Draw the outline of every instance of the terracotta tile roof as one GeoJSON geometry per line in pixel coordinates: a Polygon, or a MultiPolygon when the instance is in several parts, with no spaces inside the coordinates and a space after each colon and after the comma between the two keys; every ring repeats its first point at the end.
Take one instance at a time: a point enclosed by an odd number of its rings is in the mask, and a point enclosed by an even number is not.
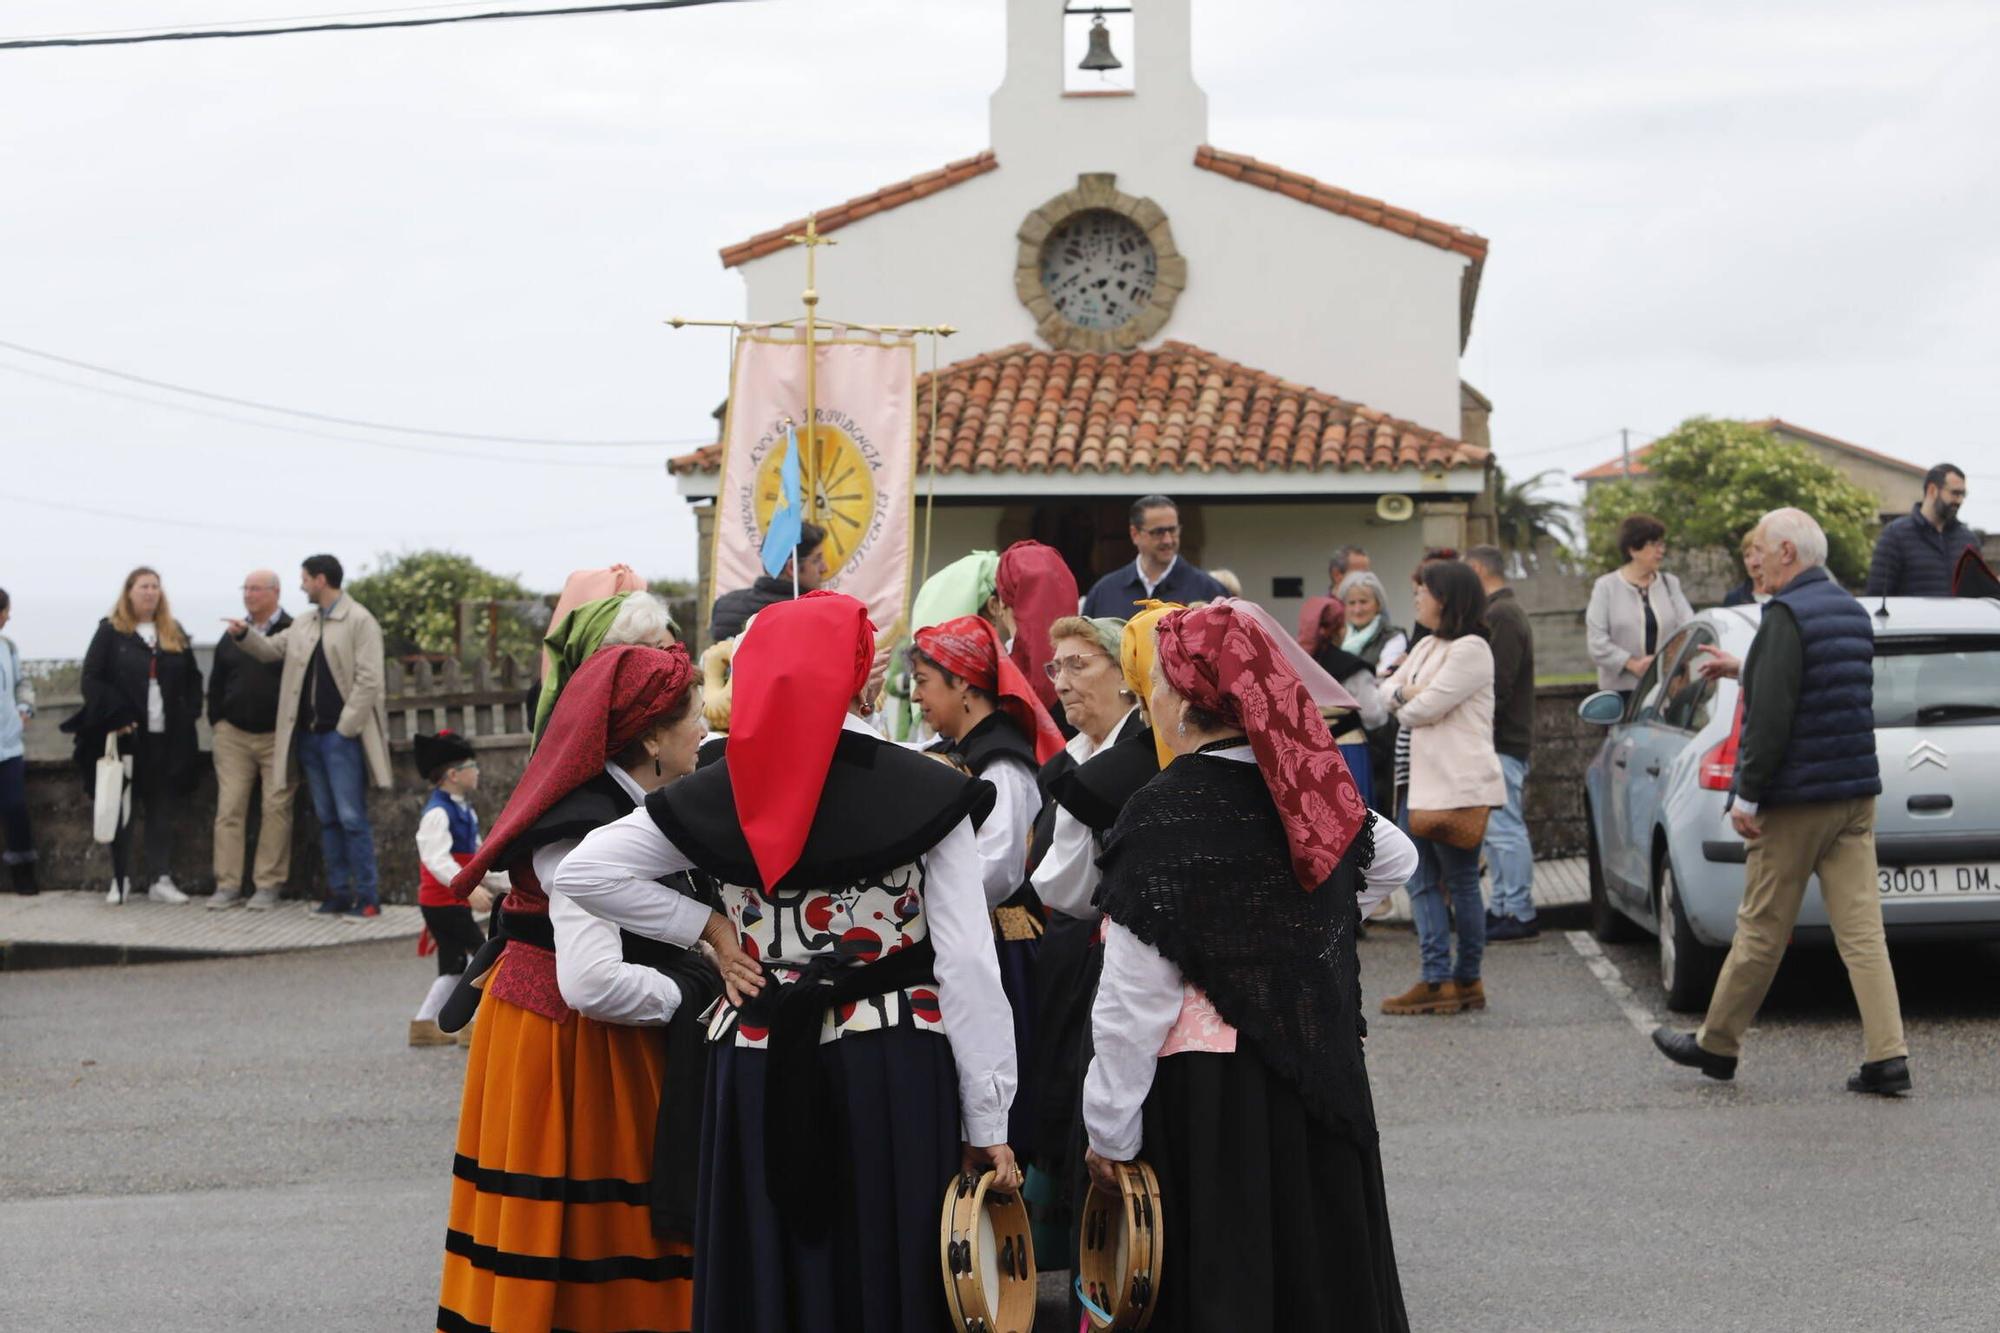
{"type": "Polygon", "coordinates": [[[1468,338],[1489,241],[1475,233],[1320,181],[1312,177],[1249,157],[1204,145],[1197,148],[1194,160],[1196,166],[1294,199],[1467,257],[1470,261],[1461,284],[1461,348],[1468,338]]]}
{"type": "MultiPolygon", "coordinates": [[[[1926,474],[1927,468],[1773,417],[1742,423],[1755,428],[1821,444],[1919,476],[1926,474]]],[[[1616,479],[1624,473],[1621,458],[1615,458],[1575,475],[1573,479],[1585,482],[1616,479]]],[[[1650,474],[1644,460],[1654,447],[1649,444],[1631,452],[1631,476],[1642,476],[1650,474]]]]}
{"type": "MultiPolygon", "coordinates": [[[[816,213],[817,230],[823,234],[934,193],[997,169],[997,159],[990,149],[979,154],[949,163],[944,167],[892,184],[816,213]]],[[[759,234],[720,250],[723,267],[728,268],[787,248],[787,236],[804,231],[804,217],[759,234]]]]}
{"type": "MultiPolygon", "coordinates": [[[[1185,472],[1366,471],[1417,466],[1482,467],[1489,451],[1355,403],[1251,369],[1191,345],[1170,341],[1152,350],[1107,354],[1062,353],[1020,344],[941,368],[936,459],[942,472],[1048,474],[1162,469],[1185,472]]],[[[720,465],[719,444],[670,460],[674,473],[711,471],[720,465]]],[[[925,374],[917,386],[918,430],[929,431],[931,377],[925,374]]]]}

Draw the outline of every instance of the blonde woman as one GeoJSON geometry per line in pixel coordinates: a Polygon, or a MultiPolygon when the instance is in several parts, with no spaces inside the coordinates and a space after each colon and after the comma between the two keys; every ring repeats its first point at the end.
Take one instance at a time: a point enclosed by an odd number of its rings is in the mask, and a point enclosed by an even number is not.
{"type": "Polygon", "coordinates": [[[117,735],[119,753],[129,760],[130,796],[111,845],[113,876],[106,902],[121,905],[130,894],[130,815],[143,807],[145,819],[142,879],[152,900],[182,905],[189,900],[170,877],[173,841],[185,797],[199,781],[201,757],[195,730],[202,705],[202,677],[187,637],[172,614],[157,571],[142,566],[129,573],[110,615],[101,621],[85,657],[82,672],[83,708],[62,727],[76,737],[75,757],[88,791],[94,789],[95,764],[104,755],[107,736],[117,735]]]}

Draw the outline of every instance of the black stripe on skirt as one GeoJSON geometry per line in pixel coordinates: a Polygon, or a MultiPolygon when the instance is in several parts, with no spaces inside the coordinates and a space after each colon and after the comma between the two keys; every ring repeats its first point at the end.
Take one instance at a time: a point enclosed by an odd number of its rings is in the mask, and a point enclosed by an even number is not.
{"type": "MultiPolygon", "coordinates": [[[[441,1305],[438,1310],[437,1323],[438,1333],[495,1333],[490,1326],[472,1321],[441,1305]]],[[[623,1333],[690,1333],[690,1330],[660,1330],[636,1329],[620,1331],[623,1333]]],[[[569,1333],[569,1330],[551,1329],[549,1333],[569,1333]]]]}
{"type": "Polygon", "coordinates": [[[479,1193],[535,1201],[554,1201],[570,1204],[594,1204],[617,1203],[643,1207],[650,1205],[650,1185],[646,1182],[634,1182],[616,1178],[577,1179],[507,1171],[480,1166],[474,1159],[463,1154],[454,1154],[453,1175],[472,1184],[479,1193]]]}
{"type": "Polygon", "coordinates": [[[582,1285],[622,1280],[661,1281],[692,1278],[694,1261],[688,1255],[665,1255],[655,1258],[630,1255],[613,1256],[592,1260],[530,1255],[504,1251],[479,1243],[462,1231],[448,1229],[445,1248],[476,1267],[504,1278],[582,1285]]]}

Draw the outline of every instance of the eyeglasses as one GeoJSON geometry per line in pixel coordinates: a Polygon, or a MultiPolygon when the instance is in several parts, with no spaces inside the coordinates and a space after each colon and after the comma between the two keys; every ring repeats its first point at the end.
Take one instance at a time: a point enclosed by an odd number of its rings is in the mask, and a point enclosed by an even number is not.
{"type": "Polygon", "coordinates": [[[1102,660],[1109,661],[1108,656],[1099,654],[1073,655],[1053,660],[1046,665],[1045,672],[1052,681],[1060,679],[1065,673],[1074,676],[1081,675],[1088,667],[1091,662],[1102,660]]]}
{"type": "Polygon", "coordinates": [[[1158,540],[1177,535],[1180,531],[1180,525],[1164,525],[1138,530],[1144,535],[1158,540]]]}
{"type": "Polygon", "coordinates": [[[474,759],[468,759],[460,762],[452,766],[448,771],[453,772],[457,772],[469,769],[476,769],[480,766],[478,760],[474,759]]]}

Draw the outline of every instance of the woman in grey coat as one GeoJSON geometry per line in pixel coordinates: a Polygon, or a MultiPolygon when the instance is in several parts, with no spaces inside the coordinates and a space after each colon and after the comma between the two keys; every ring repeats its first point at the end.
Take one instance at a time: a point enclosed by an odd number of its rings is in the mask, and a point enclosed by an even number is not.
{"type": "Polygon", "coordinates": [[[1665,526],[1656,518],[1642,513],[1626,517],[1618,531],[1618,547],[1626,563],[1595,581],[1586,613],[1587,648],[1598,674],[1598,688],[1616,690],[1629,697],[1660,648],[1694,614],[1675,576],[1660,569],[1666,553],[1665,526]]]}

